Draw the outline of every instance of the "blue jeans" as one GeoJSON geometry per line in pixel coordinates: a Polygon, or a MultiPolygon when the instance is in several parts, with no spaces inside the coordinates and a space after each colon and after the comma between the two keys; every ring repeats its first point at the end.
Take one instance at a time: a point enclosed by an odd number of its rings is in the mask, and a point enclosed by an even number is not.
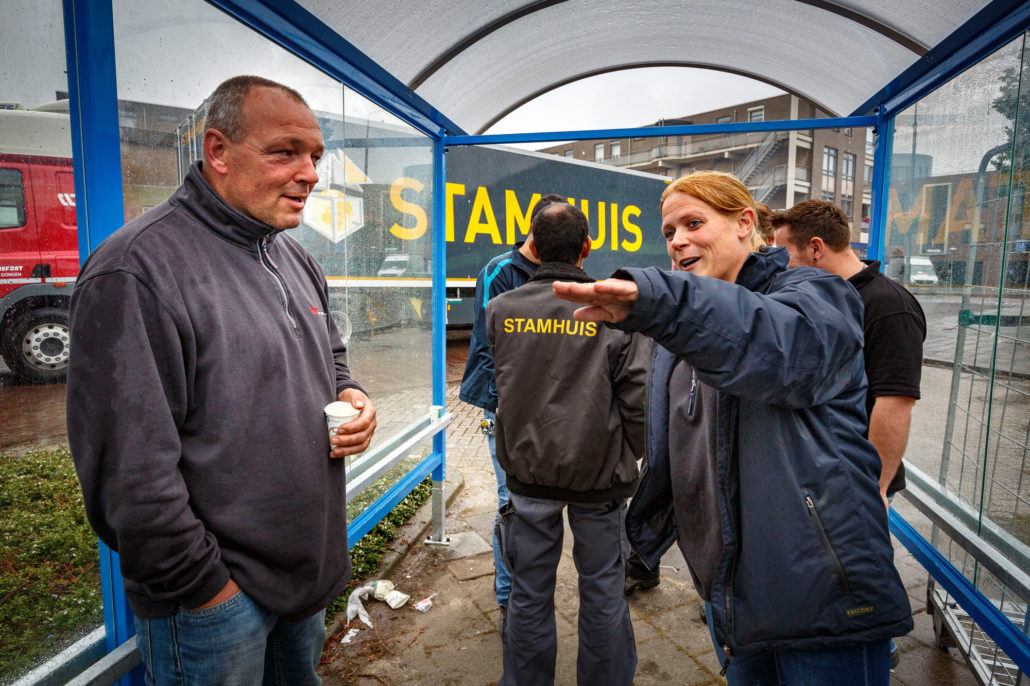
{"type": "Polygon", "coordinates": [[[821,686],[829,683],[835,686],[888,686],[890,673],[889,662],[889,639],[876,641],[843,648],[808,650],[772,650],[745,656],[734,656],[731,660],[726,676],[730,686],[821,686]]]}
{"type": "Polygon", "coordinates": [[[500,518],[499,512],[502,507],[509,502],[510,495],[506,485],[506,474],[496,458],[496,441],[493,428],[496,417],[495,413],[484,409],[484,415],[491,427],[487,434],[487,444],[497,484],[498,504],[498,512],[495,516],[492,543],[495,572],[495,593],[496,601],[499,606],[507,607],[511,586],[510,573],[504,559],[502,549],[499,530],[500,518]]]}
{"type": "Polygon", "coordinates": [[[325,639],[324,611],[298,622],[287,622],[258,606],[251,598],[241,591],[227,601],[197,612],[178,608],[172,616],[156,619],[134,617],[137,634],[137,643],[146,671],[146,682],[150,685],[181,684],[186,685],[217,684],[221,686],[284,685],[316,686],[322,682],[316,673],[325,639]]]}

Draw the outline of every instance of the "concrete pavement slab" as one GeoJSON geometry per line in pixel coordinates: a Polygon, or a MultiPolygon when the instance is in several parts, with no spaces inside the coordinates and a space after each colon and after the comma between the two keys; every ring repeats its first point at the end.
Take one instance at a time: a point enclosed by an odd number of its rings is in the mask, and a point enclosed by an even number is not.
{"type": "Polygon", "coordinates": [[[470,515],[463,517],[468,525],[485,539],[492,540],[495,516],[496,510],[491,510],[480,514],[470,515]]]}
{"type": "Polygon", "coordinates": [[[470,557],[492,551],[491,544],[474,531],[463,531],[456,533],[450,534],[450,545],[439,548],[446,559],[458,559],[470,557]]]}
{"type": "Polygon", "coordinates": [[[485,554],[476,557],[472,557],[464,559],[454,560],[448,564],[448,570],[460,581],[467,581],[488,575],[492,577],[494,573],[494,566],[492,554],[485,554]]]}

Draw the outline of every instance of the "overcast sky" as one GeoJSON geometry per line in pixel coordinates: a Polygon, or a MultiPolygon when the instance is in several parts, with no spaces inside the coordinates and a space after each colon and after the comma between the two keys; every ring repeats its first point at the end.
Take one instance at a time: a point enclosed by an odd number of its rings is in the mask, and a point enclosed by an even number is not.
{"type": "Polygon", "coordinates": [[[643,126],[662,118],[679,117],[780,94],[784,91],[753,79],[711,70],[684,68],[661,67],[629,70],[604,74],[573,83],[545,94],[514,111],[489,129],[488,133],[511,133],[629,127],[643,126]]]}

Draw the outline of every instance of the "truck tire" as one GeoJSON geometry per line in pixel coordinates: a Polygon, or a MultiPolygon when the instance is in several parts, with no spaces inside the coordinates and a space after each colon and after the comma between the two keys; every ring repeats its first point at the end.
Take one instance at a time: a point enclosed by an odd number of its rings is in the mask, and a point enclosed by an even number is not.
{"type": "Polygon", "coordinates": [[[57,308],[43,308],[27,312],[16,319],[11,328],[11,334],[4,347],[3,358],[18,380],[35,384],[44,384],[62,382],[66,379],[70,348],[68,311],[57,308]]]}

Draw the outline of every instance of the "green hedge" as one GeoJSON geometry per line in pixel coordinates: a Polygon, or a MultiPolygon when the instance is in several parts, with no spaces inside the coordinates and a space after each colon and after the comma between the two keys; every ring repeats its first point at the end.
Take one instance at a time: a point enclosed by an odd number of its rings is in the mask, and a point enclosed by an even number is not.
{"type": "MultiPolygon", "coordinates": [[[[65,448],[0,453],[0,638],[0,683],[7,682],[54,654],[102,622],[102,605],[96,537],[86,520],[81,493],[69,450],[65,448]]],[[[345,593],[330,606],[327,616],[346,608],[346,596],[361,581],[375,574],[390,542],[395,539],[397,527],[410,519],[431,493],[431,482],[428,477],[370,532],[351,548],[352,580],[345,593]]]]}
{"type": "Polygon", "coordinates": [[[83,634],[102,623],[102,603],[96,538],[85,517],[82,497],[69,450],[60,448],[55,450],[33,450],[28,452],[0,454],[0,637],[0,682],[6,681],[52,655],[83,634]]]}

